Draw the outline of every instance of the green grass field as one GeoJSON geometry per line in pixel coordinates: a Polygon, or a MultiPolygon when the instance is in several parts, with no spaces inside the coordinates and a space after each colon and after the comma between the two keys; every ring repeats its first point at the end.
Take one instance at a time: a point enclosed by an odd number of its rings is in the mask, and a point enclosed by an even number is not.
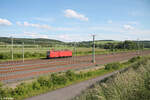
{"type": "MultiPolygon", "coordinates": [[[[25,46],[24,49],[24,55],[25,59],[35,59],[46,58],[46,55],[47,51],[52,50],[71,50],[73,52],[73,56],[77,56],[90,55],[92,54],[92,48],[80,47],[70,47],[65,45],[61,45],[57,46],[57,45],[54,47],[46,47],[34,46],[28,47],[30,46],[25,46]]],[[[11,46],[3,46],[5,47],[0,47],[0,61],[9,61],[11,60],[12,50],[11,46]]],[[[22,60],[23,56],[23,47],[21,46],[14,46],[13,50],[14,60],[22,60]]],[[[129,50],[123,50],[119,49],[117,51],[117,49],[113,51],[111,51],[107,49],[105,49],[95,48],[95,54],[104,54],[113,53],[113,52],[115,53],[129,51],[129,50]]],[[[132,51],[134,50],[130,50],[131,51],[132,51]]]]}

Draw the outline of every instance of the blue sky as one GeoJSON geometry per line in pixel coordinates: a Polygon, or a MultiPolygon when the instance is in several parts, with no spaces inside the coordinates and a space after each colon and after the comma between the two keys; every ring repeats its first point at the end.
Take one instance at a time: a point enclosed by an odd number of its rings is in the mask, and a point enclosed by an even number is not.
{"type": "Polygon", "coordinates": [[[87,41],[91,40],[91,34],[95,34],[97,40],[109,39],[116,40],[137,40],[138,38],[141,40],[150,40],[150,0],[0,0],[0,37],[7,37],[14,36],[12,37],[31,38],[43,38],[56,39],[64,41],[87,41]]]}

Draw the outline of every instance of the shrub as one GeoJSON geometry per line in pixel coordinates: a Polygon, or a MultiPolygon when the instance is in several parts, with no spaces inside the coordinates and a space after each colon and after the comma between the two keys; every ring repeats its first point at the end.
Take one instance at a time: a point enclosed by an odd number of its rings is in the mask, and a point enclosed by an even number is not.
{"type": "Polygon", "coordinates": [[[72,81],[75,80],[76,76],[75,73],[69,70],[66,72],[66,77],[70,80],[68,81],[72,81]]]}
{"type": "Polygon", "coordinates": [[[0,81],[0,89],[3,85],[0,81]]]}
{"type": "Polygon", "coordinates": [[[27,93],[28,93],[28,88],[25,87],[29,87],[26,85],[28,84],[22,83],[21,84],[16,87],[18,88],[15,88],[15,92],[19,95],[23,95],[27,93]]]}
{"type": "Polygon", "coordinates": [[[117,69],[121,66],[123,65],[118,62],[113,62],[115,63],[106,64],[105,67],[106,70],[117,69]]]}
{"type": "Polygon", "coordinates": [[[142,58],[139,56],[136,57],[134,57],[129,60],[130,63],[132,63],[142,58]]]}
{"type": "Polygon", "coordinates": [[[39,84],[40,82],[40,86],[42,86],[51,87],[52,85],[51,81],[47,78],[45,77],[39,77],[37,81],[38,81],[39,84]]]}
{"type": "Polygon", "coordinates": [[[24,55],[25,58],[27,58],[31,57],[31,53],[29,52],[25,52],[24,55]]]}
{"type": "Polygon", "coordinates": [[[14,58],[22,58],[22,54],[14,54],[14,58]]]}
{"type": "Polygon", "coordinates": [[[148,58],[143,58],[141,59],[133,65],[132,66],[133,69],[137,69],[141,66],[139,65],[146,65],[148,61],[148,58]]]}
{"type": "Polygon", "coordinates": [[[4,56],[1,52],[0,54],[0,59],[3,59],[4,57],[4,56]]]}
{"type": "MultiPolygon", "coordinates": [[[[1,87],[0,92],[0,98],[11,97],[11,92],[12,90],[8,88],[2,89],[1,87]]],[[[2,98],[2,100],[3,100],[3,99],[2,98]]]]}
{"type": "Polygon", "coordinates": [[[150,89],[150,78],[146,78],[148,79],[145,79],[145,86],[149,91],[150,89]]]}
{"type": "Polygon", "coordinates": [[[39,90],[40,88],[40,83],[38,82],[33,82],[32,85],[32,89],[35,90],[39,90]]]}
{"type": "Polygon", "coordinates": [[[65,85],[67,82],[67,78],[65,76],[61,75],[52,74],[51,76],[51,80],[54,86],[55,85],[65,85]]]}
{"type": "Polygon", "coordinates": [[[8,52],[4,53],[0,53],[0,59],[10,59],[11,58],[10,55],[12,55],[8,52]]]}

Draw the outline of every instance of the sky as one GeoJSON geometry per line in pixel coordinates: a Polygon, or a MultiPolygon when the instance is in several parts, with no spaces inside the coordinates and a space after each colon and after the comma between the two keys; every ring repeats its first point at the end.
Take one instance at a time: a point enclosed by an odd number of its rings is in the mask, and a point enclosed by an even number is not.
{"type": "Polygon", "coordinates": [[[5,37],[28,38],[44,38],[55,39],[68,42],[73,41],[87,41],[92,40],[92,34],[96,35],[96,40],[117,40],[121,41],[126,40],[150,40],[150,0],[0,0],[0,37],[5,37]]]}

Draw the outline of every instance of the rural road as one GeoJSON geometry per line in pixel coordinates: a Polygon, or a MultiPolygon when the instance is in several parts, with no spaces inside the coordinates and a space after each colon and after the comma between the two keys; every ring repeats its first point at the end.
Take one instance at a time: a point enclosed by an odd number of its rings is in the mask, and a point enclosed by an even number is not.
{"type": "Polygon", "coordinates": [[[87,80],[76,84],[70,85],[70,86],[55,90],[55,91],[50,92],[36,96],[26,99],[24,100],[70,100],[77,95],[78,95],[84,90],[90,86],[98,81],[103,80],[103,79],[112,75],[118,72],[119,71],[116,71],[108,74],[102,75],[104,76],[97,77],[93,79],[87,80]]]}

